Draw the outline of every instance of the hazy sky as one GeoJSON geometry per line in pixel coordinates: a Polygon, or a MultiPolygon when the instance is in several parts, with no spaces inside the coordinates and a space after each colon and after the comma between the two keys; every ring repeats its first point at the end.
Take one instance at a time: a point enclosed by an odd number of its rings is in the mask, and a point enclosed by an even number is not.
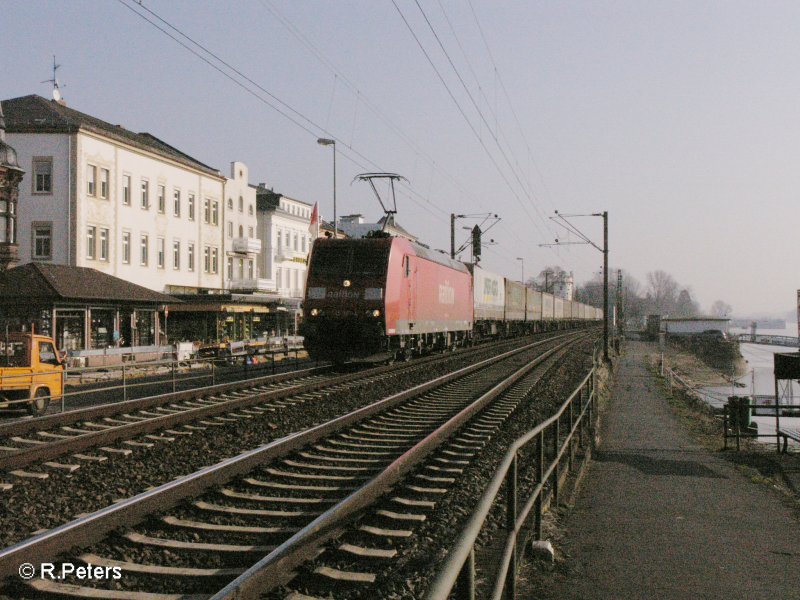
{"type": "MultiPolygon", "coordinates": [[[[705,310],[718,298],[732,304],[736,313],[783,313],[793,308],[797,287],[797,201],[800,183],[800,2],[621,1],[581,2],[458,0],[226,0],[143,0],[157,18],[130,0],[4,0],[0,98],[38,93],[49,98],[52,55],[56,54],[63,94],[71,107],[137,131],[147,131],[227,174],[231,160],[247,162],[253,183],[264,182],[283,194],[319,204],[325,218],[332,218],[331,149],[317,145],[317,136],[338,139],[338,214],[361,213],[374,222],[382,213],[368,186],[351,180],[364,171],[392,171],[410,180],[398,190],[398,221],[434,248],[449,249],[449,213],[497,213],[503,220],[487,234],[498,243],[484,250],[484,266],[518,279],[523,256],[526,277],[557,263],[584,281],[600,270],[602,255],[590,246],[538,247],[555,239],[575,241],[548,219],[556,209],[563,213],[610,212],[610,265],[626,269],[644,284],[648,270],[664,269],[692,291],[705,310]],[[125,7],[135,8],[208,59],[215,61],[168,26],[172,25],[250,79],[253,84],[219,63],[214,64],[244,85],[245,90],[125,7]],[[268,106],[267,101],[280,107],[292,120],[268,106]]],[[[602,219],[573,220],[593,240],[602,244],[602,219]]],[[[459,242],[465,237],[474,220],[459,221],[459,242]]]]}

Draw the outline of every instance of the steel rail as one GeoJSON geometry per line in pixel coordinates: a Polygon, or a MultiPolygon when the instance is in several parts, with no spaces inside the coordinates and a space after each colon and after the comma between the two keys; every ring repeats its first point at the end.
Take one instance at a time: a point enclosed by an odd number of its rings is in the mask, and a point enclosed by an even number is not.
{"type": "MultiPolygon", "coordinates": [[[[383,366],[314,382],[261,392],[256,392],[248,396],[232,399],[202,407],[192,408],[98,431],[82,434],[32,447],[0,453],[0,470],[8,471],[21,468],[93,447],[110,444],[122,439],[128,439],[141,435],[211,417],[254,405],[295,395],[319,390],[324,388],[397,371],[398,367],[383,366]]],[[[276,383],[327,372],[330,367],[318,367],[312,369],[199,388],[88,408],[0,426],[0,435],[17,435],[70,424],[77,422],[182,402],[212,395],[250,389],[259,385],[276,383]]],[[[401,368],[412,369],[424,364],[419,361],[401,368]]],[[[439,355],[422,359],[428,362],[439,360],[439,355]]]]}
{"type": "MultiPolygon", "coordinates": [[[[532,440],[540,436],[550,427],[556,424],[571,407],[575,399],[593,378],[594,367],[561,406],[556,413],[513,442],[486,488],[465,526],[453,545],[451,552],[425,595],[425,600],[447,600],[474,551],[474,545],[498,495],[501,487],[515,469],[518,451],[532,440]]],[[[497,571],[501,575],[496,578],[491,597],[495,600],[501,597],[507,583],[505,574],[510,575],[518,536],[534,507],[542,508],[541,497],[546,483],[555,473],[566,451],[571,445],[576,429],[592,406],[595,399],[595,390],[593,384],[569,432],[558,448],[547,469],[540,467],[538,481],[522,511],[513,515],[513,526],[507,529],[503,553],[497,571]]],[[[543,441],[541,439],[539,460],[543,459],[542,451],[543,441]]],[[[514,497],[516,493],[515,480],[512,486],[514,497]]],[[[467,592],[463,597],[471,596],[467,592]]]]}
{"type": "Polygon", "coordinates": [[[281,575],[290,572],[310,557],[318,545],[334,536],[341,527],[346,524],[362,510],[372,504],[474,416],[509,388],[557,351],[577,340],[569,339],[538,356],[478,398],[396,459],[379,474],[341,501],[323,513],[214,595],[211,600],[239,600],[256,598],[278,584],[281,575]]]}
{"type": "Polygon", "coordinates": [[[268,375],[231,382],[223,383],[176,392],[172,392],[118,402],[112,402],[90,407],[76,409],[64,412],[0,424],[0,438],[23,434],[44,429],[73,424],[80,421],[101,418],[127,412],[151,408],[171,403],[197,399],[199,397],[242,390],[264,384],[277,383],[301,377],[320,374],[330,371],[330,367],[323,366],[273,375],[268,375]]]}
{"type": "Polygon", "coordinates": [[[17,543],[0,551],[0,579],[16,573],[19,565],[26,562],[36,563],[74,547],[89,545],[115,529],[136,524],[154,512],[162,512],[184,500],[198,495],[209,488],[226,482],[253,469],[264,462],[277,458],[379,412],[505,359],[558,338],[550,338],[507,351],[501,354],[457,370],[383,399],[310,429],[292,434],[160,486],[17,543]]]}

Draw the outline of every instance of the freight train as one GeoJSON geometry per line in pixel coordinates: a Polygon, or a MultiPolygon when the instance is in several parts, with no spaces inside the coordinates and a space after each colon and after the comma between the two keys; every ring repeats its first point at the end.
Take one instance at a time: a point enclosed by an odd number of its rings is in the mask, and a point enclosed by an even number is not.
{"type": "Polygon", "coordinates": [[[431,351],[452,349],[486,339],[528,334],[546,330],[575,327],[585,322],[602,320],[602,310],[535,290],[474,265],[463,263],[399,236],[357,239],[316,239],[311,253],[304,305],[304,319],[300,330],[306,350],[312,358],[340,363],[352,359],[381,360],[404,359],[431,351]]]}

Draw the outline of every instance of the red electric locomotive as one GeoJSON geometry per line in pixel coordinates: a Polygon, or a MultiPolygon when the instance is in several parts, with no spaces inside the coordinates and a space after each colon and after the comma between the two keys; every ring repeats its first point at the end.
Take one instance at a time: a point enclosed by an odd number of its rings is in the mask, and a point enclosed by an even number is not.
{"type": "Polygon", "coordinates": [[[351,359],[385,360],[396,358],[408,358],[413,354],[456,347],[471,339],[473,322],[472,287],[470,272],[462,263],[403,238],[395,237],[378,237],[359,239],[319,239],[315,241],[310,259],[304,307],[304,320],[300,330],[311,358],[341,362],[351,359]]]}

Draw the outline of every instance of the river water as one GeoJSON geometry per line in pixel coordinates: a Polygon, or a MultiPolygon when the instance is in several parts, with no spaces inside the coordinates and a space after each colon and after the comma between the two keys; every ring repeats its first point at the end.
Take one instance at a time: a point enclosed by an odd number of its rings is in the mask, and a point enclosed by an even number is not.
{"type": "MultiPolygon", "coordinates": [[[[742,343],[740,346],[741,354],[747,362],[747,372],[736,380],[737,386],[711,387],[702,389],[701,393],[710,404],[717,407],[724,405],[729,396],[771,396],[774,402],[775,389],[773,363],[775,353],[784,353],[797,351],[789,347],[742,343]]],[[[800,405],[800,382],[782,381],[780,385],[781,404],[800,405]]],[[[753,420],[758,426],[760,434],[775,434],[776,422],[773,409],[770,414],[753,416],[753,420]]],[[[756,334],[789,336],[798,337],[798,327],[796,322],[787,322],[785,329],[758,329],[756,334]]],[[[800,418],[781,416],[780,426],[800,430],[800,418]]],[[[765,443],[774,443],[776,439],[767,437],[758,439],[765,443]]],[[[749,333],[751,331],[733,328],[730,333],[749,333]]],[[[771,412],[766,410],[759,412],[771,412]]]]}

